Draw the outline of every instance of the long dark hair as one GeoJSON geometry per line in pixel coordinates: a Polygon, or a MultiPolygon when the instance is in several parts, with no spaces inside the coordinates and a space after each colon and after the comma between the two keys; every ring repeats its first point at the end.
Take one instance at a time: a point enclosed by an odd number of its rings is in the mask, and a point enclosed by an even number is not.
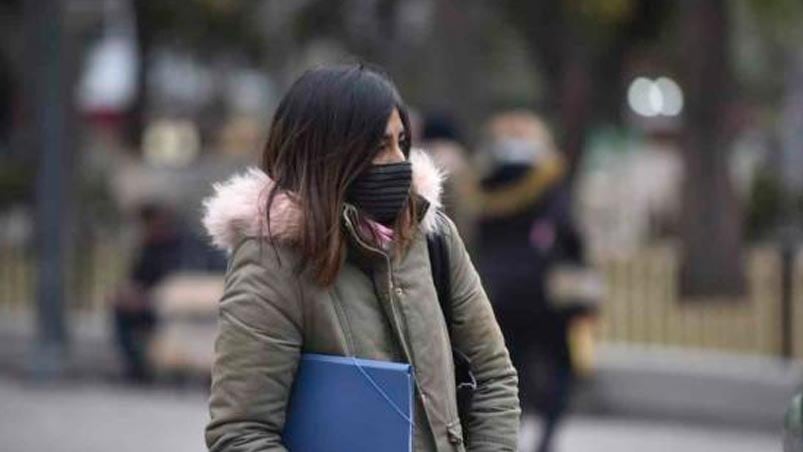
{"type": "MultiPolygon", "coordinates": [[[[388,120],[395,107],[398,111],[408,137],[410,133],[408,113],[395,86],[383,72],[360,65],[317,68],[307,71],[291,86],[275,112],[263,154],[262,168],[276,183],[267,198],[266,213],[269,217],[275,195],[282,190],[291,193],[302,212],[301,231],[296,244],[302,256],[301,267],[312,265],[317,282],[326,287],[333,282],[342,265],[346,247],[346,236],[341,224],[341,216],[348,188],[357,176],[369,167],[380,148],[388,120]]],[[[395,225],[397,248],[404,249],[416,226],[415,204],[411,196],[407,208],[395,225]]],[[[402,144],[402,150],[409,156],[410,141],[402,144]]]]}

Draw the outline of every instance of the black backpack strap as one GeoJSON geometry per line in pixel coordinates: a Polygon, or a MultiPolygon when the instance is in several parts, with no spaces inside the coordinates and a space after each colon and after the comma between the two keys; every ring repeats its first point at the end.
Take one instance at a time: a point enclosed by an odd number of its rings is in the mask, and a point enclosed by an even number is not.
{"type": "MultiPolygon", "coordinates": [[[[445,234],[447,226],[442,212],[436,211],[437,230],[427,235],[427,241],[432,275],[438,299],[451,340],[452,334],[452,320],[451,285],[450,264],[447,241],[445,234]]],[[[456,395],[459,415],[464,432],[468,432],[467,424],[468,414],[471,410],[474,394],[477,388],[477,381],[471,369],[471,360],[463,353],[452,345],[452,352],[455,374],[456,395]]]]}
{"type": "Polygon", "coordinates": [[[451,336],[451,323],[452,317],[450,296],[451,292],[450,264],[448,250],[446,242],[444,221],[442,217],[442,212],[436,212],[437,230],[428,234],[427,239],[428,248],[432,274],[438,300],[445,320],[451,336]]]}

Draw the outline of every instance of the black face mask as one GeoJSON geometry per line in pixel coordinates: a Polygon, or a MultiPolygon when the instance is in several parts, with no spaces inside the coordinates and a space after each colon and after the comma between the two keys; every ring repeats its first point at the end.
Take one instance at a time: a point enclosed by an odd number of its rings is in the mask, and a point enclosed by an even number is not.
{"type": "Polygon", "coordinates": [[[364,172],[356,178],[349,188],[347,194],[347,200],[353,204],[360,210],[379,223],[388,226],[392,225],[407,202],[412,182],[412,168],[409,161],[378,165],[372,165],[364,172]]]}

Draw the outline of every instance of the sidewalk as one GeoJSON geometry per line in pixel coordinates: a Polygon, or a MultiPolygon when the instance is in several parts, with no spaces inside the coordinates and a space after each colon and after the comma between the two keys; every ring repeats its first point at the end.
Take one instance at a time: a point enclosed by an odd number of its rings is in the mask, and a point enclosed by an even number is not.
{"type": "MultiPolygon", "coordinates": [[[[746,429],[772,433],[778,431],[787,402],[799,389],[803,380],[803,364],[770,358],[684,350],[607,345],[600,347],[596,376],[577,393],[575,413],[608,416],[621,419],[647,419],[660,425],[670,422],[681,422],[718,429],[746,429]]],[[[85,315],[71,318],[71,347],[61,381],[73,384],[106,384],[119,381],[120,364],[110,336],[110,325],[106,317],[85,315]]],[[[33,318],[29,315],[5,315],[0,315],[0,377],[22,380],[30,379],[33,353],[33,318]]],[[[160,385],[163,389],[179,389],[206,392],[206,381],[202,384],[183,385],[179,388],[172,384],[160,385]]]]}
{"type": "MultiPolygon", "coordinates": [[[[206,392],[196,390],[182,391],[153,388],[148,389],[98,383],[65,383],[37,385],[0,377],[0,399],[3,405],[0,415],[0,436],[3,440],[3,450],[18,452],[36,452],[55,449],[61,452],[195,452],[205,450],[203,430],[207,420],[206,392]]],[[[756,452],[780,450],[780,434],[739,429],[720,429],[656,421],[627,419],[607,416],[578,416],[570,418],[559,434],[555,452],[621,452],[625,451],[652,452],[756,452]]]]}
{"type": "MultiPolygon", "coordinates": [[[[68,380],[101,380],[114,379],[119,375],[120,363],[112,339],[111,325],[107,317],[95,314],[72,314],[68,322],[69,327],[68,336],[69,343],[62,378],[68,380]]],[[[0,312],[0,375],[8,375],[25,378],[30,376],[35,365],[36,344],[35,319],[30,312],[0,312]]]]}
{"type": "Polygon", "coordinates": [[[599,360],[595,377],[581,395],[580,401],[583,408],[597,412],[612,413],[621,416],[690,422],[704,424],[775,431],[781,426],[787,405],[803,384],[803,363],[769,357],[731,354],[709,351],[608,344],[600,347],[599,360]]]}
{"type": "Polygon", "coordinates": [[[141,388],[98,382],[63,382],[47,384],[35,384],[0,376],[0,398],[2,405],[0,412],[0,436],[3,440],[3,450],[18,452],[58,451],[63,452],[143,452],[196,452],[205,450],[202,431],[207,419],[206,394],[199,390],[181,391],[163,388],[141,388]]]}

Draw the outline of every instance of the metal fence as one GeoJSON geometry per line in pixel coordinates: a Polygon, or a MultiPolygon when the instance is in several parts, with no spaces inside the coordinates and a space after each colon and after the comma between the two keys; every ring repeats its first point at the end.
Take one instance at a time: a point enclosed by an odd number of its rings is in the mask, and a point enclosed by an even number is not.
{"type": "MultiPolygon", "coordinates": [[[[100,312],[105,309],[110,296],[126,273],[128,265],[129,248],[121,236],[109,233],[83,238],[66,262],[68,295],[68,310],[100,312]]],[[[35,249],[29,245],[0,240],[0,313],[11,310],[31,310],[35,302],[37,273],[35,265],[35,249]]]]}
{"type": "MultiPolygon", "coordinates": [[[[678,256],[674,246],[666,243],[644,249],[630,256],[605,259],[598,265],[606,280],[607,294],[602,306],[598,339],[608,342],[698,348],[774,356],[781,354],[782,339],[780,254],[777,249],[769,246],[751,248],[746,254],[748,277],[748,294],[741,299],[681,300],[677,288],[678,256]]],[[[109,297],[127,272],[129,251],[122,236],[111,234],[98,234],[82,242],[68,264],[69,309],[101,313],[107,306],[109,297]]],[[[36,277],[34,251],[28,246],[14,245],[0,241],[0,311],[32,309],[35,298],[36,277]]],[[[792,356],[803,359],[803,254],[795,260],[792,314],[792,356]]]]}
{"type": "MultiPolygon", "coordinates": [[[[752,247],[746,254],[748,286],[747,294],[741,299],[708,299],[682,300],[678,292],[677,277],[679,260],[676,248],[669,244],[662,244],[645,249],[630,257],[606,260],[600,266],[606,278],[608,294],[602,311],[599,334],[602,341],[711,349],[735,352],[768,355],[780,355],[782,335],[781,300],[781,263],[778,249],[767,246],[752,247]]],[[[793,324],[793,356],[803,359],[803,273],[800,265],[796,265],[796,272],[793,310],[796,316],[793,324]]]]}

